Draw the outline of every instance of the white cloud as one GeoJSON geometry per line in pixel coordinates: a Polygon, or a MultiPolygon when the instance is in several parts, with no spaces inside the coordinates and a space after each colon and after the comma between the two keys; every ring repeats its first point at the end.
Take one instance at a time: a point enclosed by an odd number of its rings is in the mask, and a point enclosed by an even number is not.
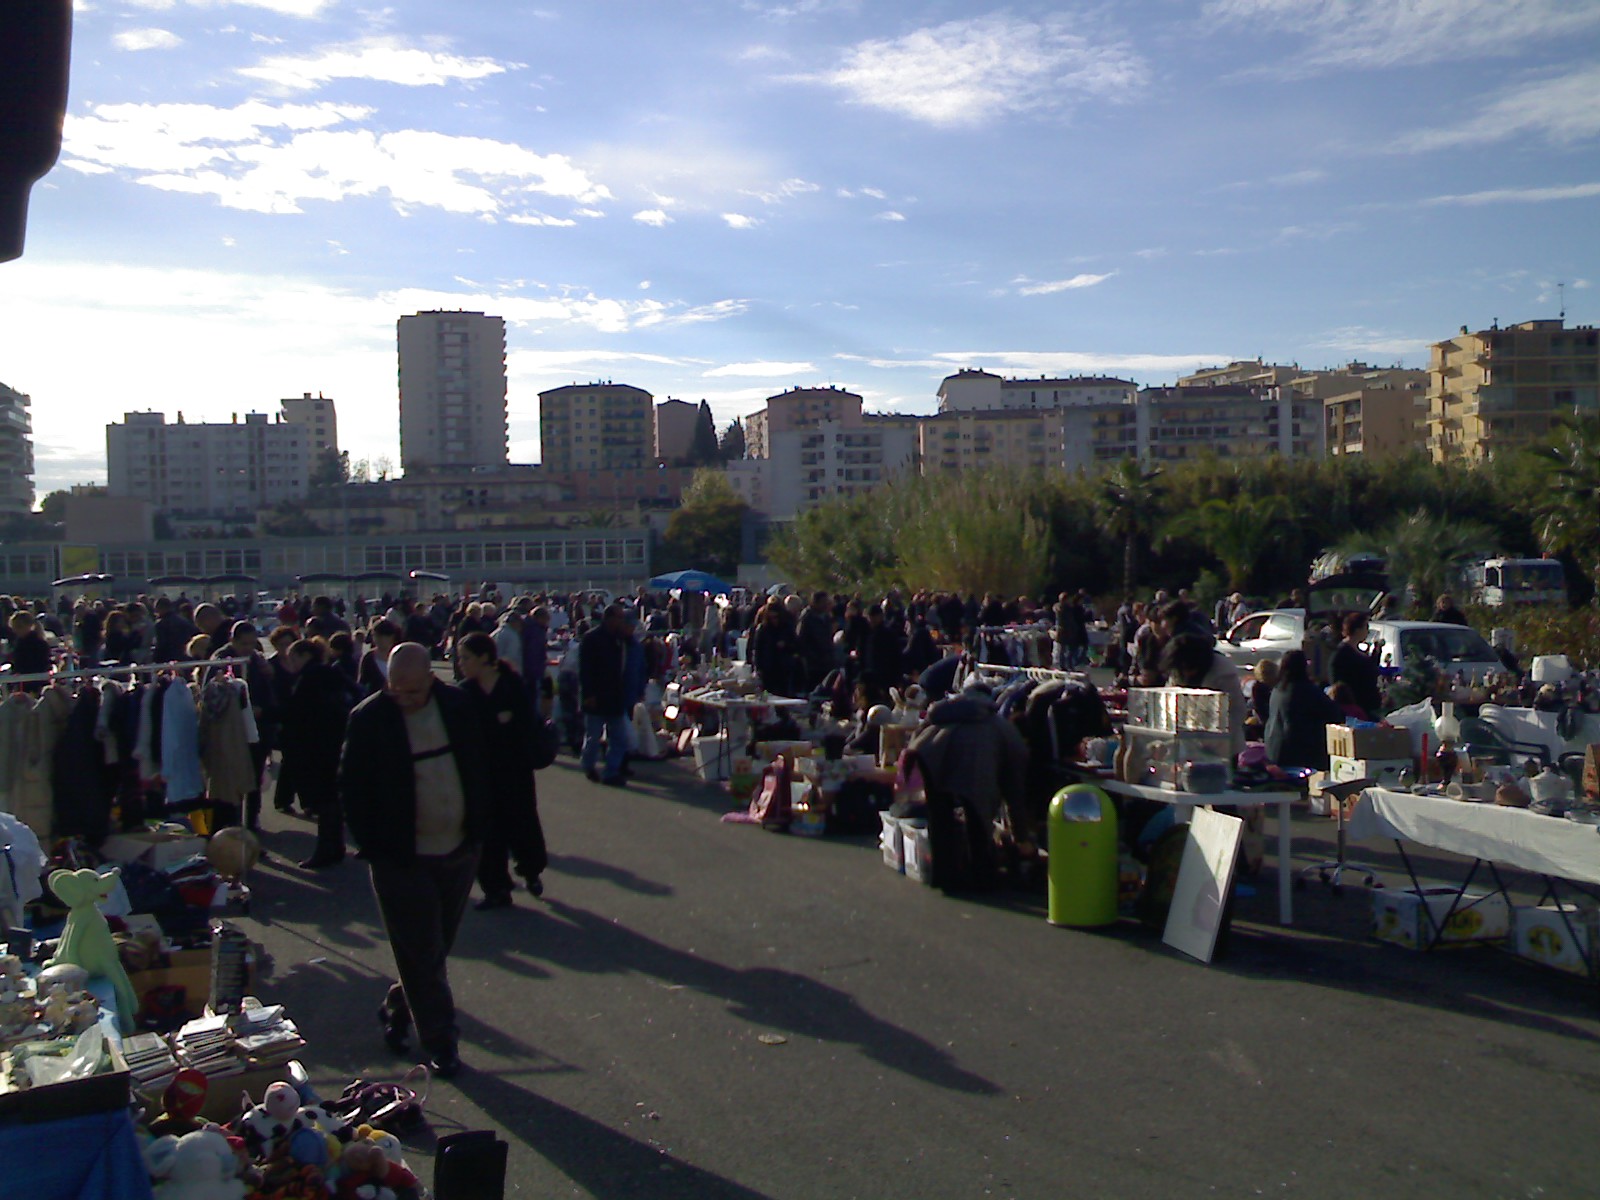
{"type": "Polygon", "coordinates": [[[1328,172],[1320,168],[1308,168],[1269,177],[1268,183],[1280,186],[1298,186],[1320,182],[1328,178],[1328,172]]]}
{"type": "Polygon", "coordinates": [[[1368,356],[1382,356],[1397,358],[1426,359],[1434,337],[1410,337],[1362,326],[1348,326],[1329,331],[1310,343],[1311,347],[1337,351],[1343,354],[1359,357],[1368,356]]]}
{"type": "Polygon", "coordinates": [[[1205,23],[1234,30],[1286,32],[1304,37],[1307,44],[1254,74],[1293,76],[1340,68],[1377,68],[1515,54],[1531,42],[1560,40],[1600,27],[1600,4],[1594,0],[1211,0],[1204,10],[1205,23]]]}
{"type": "Polygon", "coordinates": [[[1454,126],[1415,132],[1399,138],[1393,148],[1400,151],[1426,151],[1462,146],[1476,146],[1520,136],[1537,136],[1558,144],[1569,144],[1600,135],[1600,66],[1591,66],[1559,76],[1544,79],[1507,90],[1468,121],[1454,126]]]}
{"type": "Polygon", "coordinates": [[[774,187],[760,190],[742,189],[740,194],[747,195],[769,205],[779,203],[794,196],[813,193],[820,190],[820,186],[800,178],[791,178],[783,181],[774,187]]]}
{"type": "Polygon", "coordinates": [[[572,227],[577,224],[576,220],[569,218],[561,218],[538,212],[509,214],[505,219],[512,224],[528,226],[559,227],[572,227]]]}
{"type": "Polygon", "coordinates": [[[886,193],[881,189],[869,187],[864,187],[860,189],[862,195],[882,201],[887,199],[886,193]]]}
{"type": "Polygon", "coordinates": [[[1423,206],[1475,206],[1500,203],[1533,203],[1592,198],[1600,195],[1600,181],[1580,184],[1542,187],[1496,189],[1464,194],[1435,196],[1422,201],[1423,206]]]}
{"type": "Polygon", "coordinates": [[[761,223],[759,219],[738,213],[726,212],[721,214],[721,219],[731,228],[737,230],[745,230],[753,228],[761,223]]]}
{"type": "Polygon", "coordinates": [[[881,369],[918,367],[941,371],[976,365],[998,373],[1022,376],[1116,373],[1133,374],[1146,379],[1188,372],[1219,361],[1231,361],[1242,357],[1235,353],[1186,354],[1047,352],[1031,351],[960,350],[934,353],[922,359],[879,358],[840,354],[835,357],[881,369]]]}
{"type": "Polygon", "coordinates": [[[412,86],[442,86],[448,82],[477,80],[521,68],[522,64],[504,63],[486,57],[470,58],[404,44],[397,38],[373,38],[352,44],[325,47],[311,54],[268,57],[254,67],[242,68],[238,73],[291,89],[310,90],[337,79],[360,79],[412,86]]]}
{"type": "Polygon", "coordinates": [[[611,195],[562,154],[542,155],[511,143],[418,130],[398,130],[381,134],[366,129],[336,128],[368,117],[370,109],[330,104],[280,105],[251,101],[231,109],[196,104],[100,105],[67,118],[62,158],[68,167],[83,163],[116,168],[138,183],[168,191],[215,196],[227,207],[270,213],[298,213],[304,200],[336,201],[385,193],[397,207],[432,207],[451,212],[551,223],[538,212],[525,209],[525,197],[535,194],[590,205],[611,195]]]}
{"type": "Polygon", "coordinates": [[[1116,43],[1096,44],[1075,31],[1071,17],[1053,15],[1037,22],[1000,13],[917,30],[900,38],[863,41],[847,49],[839,66],[824,72],[791,77],[797,81],[819,83],[836,88],[851,101],[943,127],[976,126],[1006,114],[1058,111],[1087,96],[1120,101],[1143,89],[1150,75],[1145,61],[1127,46],[1116,43]]]}
{"type": "Polygon", "coordinates": [[[335,0],[188,0],[194,7],[207,8],[226,7],[232,5],[261,8],[284,15],[306,18],[316,17],[333,4],[335,0]]]}
{"type": "Polygon", "coordinates": [[[660,228],[672,222],[672,218],[661,208],[638,211],[634,213],[632,219],[637,222],[650,226],[660,228]]]}
{"type": "Polygon", "coordinates": [[[141,51],[155,49],[173,49],[183,44],[183,39],[170,31],[158,28],[141,28],[120,31],[113,36],[113,43],[119,49],[126,51],[141,51]]]}
{"type": "Polygon", "coordinates": [[[1116,272],[1109,272],[1102,274],[1081,273],[1066,279],[1051,281],[1029,281],[1022,278],[1012,281],[1020,285],[1017,290],[1019,295],[1027,296],[1048,295],[1064,291],[1081,289],[1095,286],[1110,278],[1116,272]]]}
{"type": "Polygon", "coordinates": [[[1141,249],[1134,251],[1134,256],[1141,259],[1148,260],[1153,260],[1166,256],[1168,252],[1165,247],[1151,247],[1141,249]]]}
{"type": "Polygon", "coordinates": [[[783,377],[794,377],[814,374],[817,369],[811,362],[758,361],[726,364],[703,372],[705,378],[739,377],[760,378],[783,377]]]}
{"type": "Polygon", "coordinates": [[[904,212],[897,212],[892,208],[880,213],[874,213],[872,217],[873,221],[903,221],[907,218],[904,212]]]}

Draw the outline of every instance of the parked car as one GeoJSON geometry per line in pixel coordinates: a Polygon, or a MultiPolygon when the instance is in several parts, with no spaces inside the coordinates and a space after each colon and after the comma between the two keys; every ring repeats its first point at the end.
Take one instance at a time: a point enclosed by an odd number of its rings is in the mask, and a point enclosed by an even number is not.
{"type": "Polygon", "coordinates": [[[1475,678],[1486,672],[1501,673],[1506,669],[1498,656],[1481,634],[1469,627],[1447,623],[1387,620],[1371,621],[1369,646],[1377,646],[1380,667],[1403,667],[1408,660],[1425,656],[1434,660],[1441,669],[1475,678]]]}
{"type": "Polygon", "coordinates": [[[1301,648],[1305,631],[1306,611],[1300,607],[1261,611],[1242,618],[1218,639],[1217,647],[1228,659],[1241,668],[1252,668],[1264,658],[1280,659],[1287,651],[1301,648]]]}

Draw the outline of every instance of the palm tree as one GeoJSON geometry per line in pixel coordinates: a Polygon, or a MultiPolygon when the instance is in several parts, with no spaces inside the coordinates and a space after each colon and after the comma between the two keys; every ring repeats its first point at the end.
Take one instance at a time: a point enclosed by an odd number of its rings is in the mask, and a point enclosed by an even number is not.
{"type": "Polygon", "coordinates": [[[1403,596],[1408,589],[1412,592],[1416,607],[1429,612],[1437,596],[1454,586],[1458,564],[1482,554],[1496,543],[1493,531],[1479,522],[1454,520],[1419,508],[1370,534],[1354,534],[1335,549],[1346,552],[1382,552],[1386,558],[1390,589],[1395,596],[1403,596]]]}
{"type": "Polygon", "coordinates": [[[1540,457],[1554,466],[1548,481],[1549,493],[1538,507],[1537,532],[1543,549],[1550,553],[1568,552],[1594,579],[1600,591],[1600,416],[1591,416],[1567,426],[1559,444],[1541,453],[1540,457]]]}
{"type": "Polygon", "coordinates": [[[1164,532],[1164,540],[1194,540],[1205,548],[1223,567],[1230,591],[1246,589],[1252,575],[1270,547],[1282,540],[1283,528],[1289,518],[1289,506],[1282,495],[1258,497],[1240,493],[1230,499],[1213,498],[1185,511],[1168,524],[1164,532]]]}
{"type": "Polygon", "coordinates": [[[1138,538],[1150,536],[1157,519],[1163,490],[1160,466],[1146,467],[1133,457],[1126,457],[1100,478],[1097,501],[1105,528],[1113,536],[1123,539],[1123,596],[1132,595],[1138,538]]]}

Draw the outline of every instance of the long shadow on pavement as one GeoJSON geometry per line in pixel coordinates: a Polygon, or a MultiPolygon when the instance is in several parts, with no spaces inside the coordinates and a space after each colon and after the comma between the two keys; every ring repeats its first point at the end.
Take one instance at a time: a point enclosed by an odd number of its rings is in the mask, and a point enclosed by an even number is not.
{"type": "Polygon", "coordinates": [[[679,1159],[663,1148],[628,1135],[489,1072],[474,1072],[465,1086],[474,1104],[504,1127],[507,1132],[544,1156],[553,1166],[592,1195],[607,1200],[625,1197],[646,1200],[771,1200],[762,1193],[679,1159]]]}
{"type": "MultiPolygon", "coordinates": [[[[816,1039],[858,1046],[863,1053],[884,1065],[943,1088],[975,1095],[1000,1094],[996,1084],[957,1067],[950,1057],[929,1042],[864,1010],[851,995],[793,971],[774,968],[731,968],[701,956],[680,951],[588,911],[554,900],[543,905],[552,918],[535,938],[519,939],[523,953],[569,970],[588,973],[636,972],[724,1000],[734,1015],[758,1025],[816,1039]]],[[[479,951],[465,938],[456,951],[472,957],[479,951]]]]}
{"type": "Polygon", "coordinates": [[[576,877],[609,882],[622,889],[649,896],[672,896],[675,890],[669,885],[645,878],[629,870],[582,856],[553,854],[549,856],[549,869],[558,873],[576,877]]]}

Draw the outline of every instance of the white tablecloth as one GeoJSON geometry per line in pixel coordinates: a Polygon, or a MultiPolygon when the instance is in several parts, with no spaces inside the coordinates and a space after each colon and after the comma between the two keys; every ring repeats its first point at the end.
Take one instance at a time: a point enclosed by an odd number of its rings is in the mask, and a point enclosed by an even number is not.
{"type": "Polygon", "coordinates": [[[1347,836],[1354,841],[1397,839],[1561,878],[1600,885],[1600,835],[1596,828],[1509,807],[1461,802],[1449,798],[1414,795],[1375,788],[1363,791],[1347,825],[1347,836]]]}

